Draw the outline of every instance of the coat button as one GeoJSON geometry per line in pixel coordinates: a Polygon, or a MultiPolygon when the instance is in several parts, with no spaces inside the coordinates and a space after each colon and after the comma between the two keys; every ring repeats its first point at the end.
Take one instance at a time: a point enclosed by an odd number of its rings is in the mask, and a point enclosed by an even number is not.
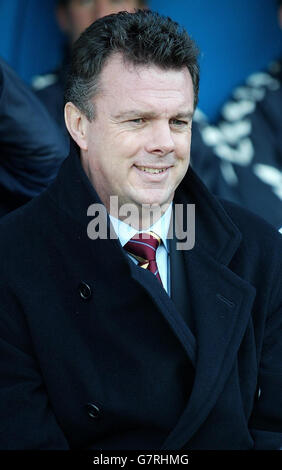
{"type": "Polygon", "coordinates": [[[90,286],[86,283],[82,281],[81,283],[80,281],[79,288],[78,286],[80,297],[85,300],[91,299],[90,298],[92,294],[90,286]]]}
{"type": "Polygon", "coordinates": [[[86,405],[88,416],[92,419],[97,419],[100,415],[100,410],[95,404],[89,403],[86,405]]]}

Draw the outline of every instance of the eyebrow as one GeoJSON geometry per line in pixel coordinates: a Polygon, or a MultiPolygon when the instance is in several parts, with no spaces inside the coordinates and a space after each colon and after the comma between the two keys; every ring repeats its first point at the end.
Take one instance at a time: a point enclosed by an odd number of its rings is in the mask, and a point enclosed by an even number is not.
{"type": "Polygon", "coordinates": [[[191,120],[193,118],[194,112],[195,111],[188,111],[186,112],[177,114],[175,117],[175,118],[180,119],[184,119],[191,120]]]}
{"type": "MultiPolygon", "coordinates": [[[[122,112],[114,116],[115,119],[125,119],[138,116],[141,116],[145,118],[155,118],[158,116],[157,113],[153,112],[147,112],[140,110],[135,109],[137,110],[133,110],[122,112]]],[[[181,112],[173,116],[172,117],[172,118],[177,119],[184,119],[191,120],[193,116],[194,112],[195,111],[184,111],[186,112],[181,112]]]]}

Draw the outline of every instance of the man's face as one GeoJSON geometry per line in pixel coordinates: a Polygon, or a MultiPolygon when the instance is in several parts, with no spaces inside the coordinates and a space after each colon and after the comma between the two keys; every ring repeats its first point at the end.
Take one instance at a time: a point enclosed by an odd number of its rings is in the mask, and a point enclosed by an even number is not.
{"type": "Polygon", "coordinates": [[[102,71],[100,79],[100,92],[93,98],[95,117],[91,123],[86,119],[85,142],[85,149],[81,151],[83,166],[102,201],[109,211],[110,196],[118,196],[119,206],[126,203],[132,203],[140,207],[145,204],[162,206],[172,201],[175,190],[186,173],[189,163],[194,94],[191,76],[186,67],[180,70],[164,70],[155,66],[135,66],[124,62],[121,54],[114,54],[109,60],[102,71]]]}
{"type": "Polygon", "coordinates": [[[101,17],[124,10],[130,12],[134,11],[135,8],[138,8],[138,0],[71,0],[71,1],[64,13],[64,24],[63,29],[71,36],[73,43],[86,28],[96,20],[101,17]]]}

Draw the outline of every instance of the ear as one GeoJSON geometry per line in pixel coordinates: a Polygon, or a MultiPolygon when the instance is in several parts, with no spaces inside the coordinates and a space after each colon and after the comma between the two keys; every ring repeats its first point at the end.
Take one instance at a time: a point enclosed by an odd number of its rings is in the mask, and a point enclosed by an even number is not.
{"type": "Polygon", "coordinates": [[[71,102],[66,103],[64,112],[65,114],[65,122],[68,130],[70,134],[73,139],[78,145],[82,150],[88,150],[87,135],[86,131],[87,125],[87,121],[88,123],[86,116],[71,102]]]}

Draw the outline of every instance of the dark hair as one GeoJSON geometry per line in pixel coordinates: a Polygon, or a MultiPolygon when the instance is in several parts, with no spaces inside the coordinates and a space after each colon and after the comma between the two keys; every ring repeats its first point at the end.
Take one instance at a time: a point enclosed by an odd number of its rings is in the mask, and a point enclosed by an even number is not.
{"type": "Polygon", "coordinates": [[[65,94],[65,100],[74,103],[86,116],[90,121],[94,119],[94,109],[90,99],[98,92],[100,72],[110,56],[115,53],[121,53],[126,61],[135,65],[155,65],[165,69],[180,69],[186,65],[191,75],[194,92],[194,110],[198,103],[199,80],[198,50],[193,40],[189,37],[188,33],[175,22],[170,19],[149,10],[138,10],[134,13],[122,12],[104,17],[97,20],[84,31],[73,47],[72,56],[65,94]]]}

